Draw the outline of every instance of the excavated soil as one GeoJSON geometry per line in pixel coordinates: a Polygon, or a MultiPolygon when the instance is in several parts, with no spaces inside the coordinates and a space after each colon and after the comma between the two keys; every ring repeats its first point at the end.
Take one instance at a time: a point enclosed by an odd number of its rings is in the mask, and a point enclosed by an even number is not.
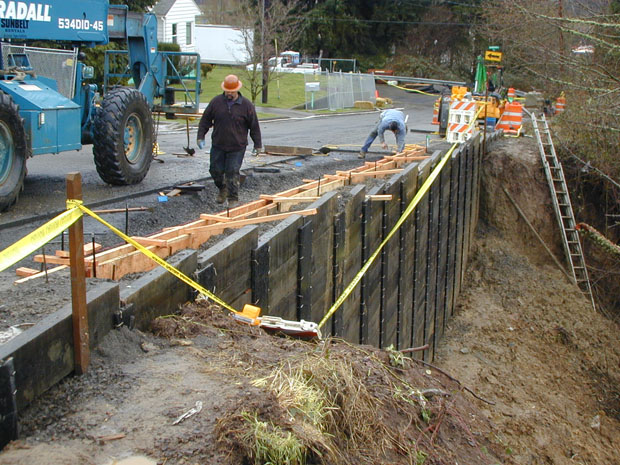
{"type": "Polygon", "coordinates": [[[483,163],[481,218],[457,306],[431,367],[392,350],[381,350],[330,339],[320,343],[299,341],[265,334],[262,330],[237,324],[217,308],[204,303],[186,304],[178,314],[154,321],[152,334],[122,329],[110,333],[94,356],[91,370],[85,376],[68,378],[29,407],[20,417],[21,439],[10,444],[0,455],[0,464],[105,464],[140,454],[159,464],[239,464],[266,463],[265,449],[287,451],[280,463],[297,463],[332,464],[620,464],[620,349],[618,327],[599,314],[561,272],[512,206],[502,188],[508,191],[557,257],[561,257],[549,199],[532,141],[512,139],[500,142],[483,163]],[[199,403],[203,409],[174,425],[179,417],[199,403]],[[319,409],[310,409],[311,400],[319,402],[319,409]]]}

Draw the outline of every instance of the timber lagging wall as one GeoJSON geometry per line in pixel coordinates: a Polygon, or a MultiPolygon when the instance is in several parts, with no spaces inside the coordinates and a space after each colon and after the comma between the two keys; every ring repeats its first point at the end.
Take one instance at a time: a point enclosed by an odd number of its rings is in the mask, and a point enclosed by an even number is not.
{"type": "MultiPolygon", "coordinates": [[[[199,282],[236,309],[249,302],[260,306],[265,314],[296,320],[320,321],[389,232],[445,153],[437,151],[422,163],[411,164],[388,180],[368,189],[363,185],[355,185],[345,192],[329,192],[310,206],[319,212],[313,216],[291,216],[260,236],[258,226],[248,226],[230,235],[203,253],[187,250],[178,253],[169,261],[187,275],[194,272],[199,282]],[[374,194],[392,194],[392,201],[371,201],[365,196],[374,194]]],[[[452,314],[462,282],[470,245],[478,218],[480,165],[482,157],[479,135],[453,153],[439,176],[411,214],[382,250],[377,259],[322,331],[356,343],[403,348],[428,344],[430,349],[414,354],[430,360],[452,314]]],[[[74,370],[71,308],[69,304],[0,347],[0,448],[17,435],[16,413],[74,370]]],[[[192,297],[190,288],[162,268],[156,268],[129,285],[105,283],[87,294],[91,349],[120,321],[132,322],[141,329],[148,329],[152,318],[169,313],[192,297]]]]}
{"type": "MultiPolygon", "coordinates": [[[[227,289],[227,296],[218,295],[233,302],[250,301],[261,308],[264,314],[295,320],[303,319],[319,322],[331,306],[390,231],[446,151],[437,151],[427,160],[409,166],[383,183],[370,188],[359,184],[346,193],[329,192],[308,207],[319,210],[315,216],[291,216],[260,237],[242,231],[238,233],[244,238],[243,257],[250,260],[218,260],[209,250],[199,257],[199,263],[205,263],[205,268],[197,273],[201,283],[214,290],[227,289]],[[226,282],[230,276],[244,275],[248,269],[251,279],[238,280],[236,289],[226,282]],[[372,201],[365,196],[374,194],[392,194],[392,201],[372,201]]],[[[399,349],[428,344],[429,349],[417,355],[430,360],[450,318],[459,292],[478,215],[480,165],[482,156],[480,138],[476,137],[455,151],[413,213],[386,245],[360,282],[332,318],[322,329],[323,335],[334,335],[352,342],[399,349]]]]}

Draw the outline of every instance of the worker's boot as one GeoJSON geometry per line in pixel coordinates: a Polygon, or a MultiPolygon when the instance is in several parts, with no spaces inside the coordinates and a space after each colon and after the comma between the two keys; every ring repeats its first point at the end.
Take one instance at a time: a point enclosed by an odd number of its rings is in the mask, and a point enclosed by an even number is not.
{"type": "Polygon", "coordinates": [[[220,189],[219,190],[218,197],[217,195],[216,202],[219,204],[223,204],[226,200],[228,196],[228,190],[225,186],[220,189]]]}
{"type": "Polygon", "coordinates": [[[228,207],[233,208],[239,204],[239,200],[238,195],[240,183],[240,175],[236,174],[229,177],[228,180],[229,187],[228,192],[228,207]]]}
{"type": "Polygon", "coordinates": [[[358,155],[358,158],[363,159],[365,159],[366,155],[366,152],[362,151],[360,151],[358,155]]]}

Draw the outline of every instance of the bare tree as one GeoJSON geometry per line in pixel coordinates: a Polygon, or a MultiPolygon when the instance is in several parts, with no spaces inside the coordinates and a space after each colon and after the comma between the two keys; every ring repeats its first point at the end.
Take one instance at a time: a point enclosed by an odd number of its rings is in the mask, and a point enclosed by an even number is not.
{"type": "MultiPolygon", "coordinates": [[[[250,64],[242,73],[244,80],[249,86],[251,99],[254,103],[260,92],[266,93],[268,84],[275,76],[272,66],[267,65],[268,59],[289,48],[294,41],[300,37],[304,29],[303,3],[299,0],[260,0],[256,2],[251,0],[244,0],[239,16],[243,24],[244,45],[250,64]]],[[[262,103],[267,103],[265,98],[262,103]]]]}
{"type": "MultiPolygon", "coordinates": [[[[512,0],[503,2],[488,1],[486,6],[488,33],[492,40],[501,42],[506,60],[506,79],[516,78],[512,86],[517,87],[517,79],[521,76],[523,85],[530,83],[554,99],[563,91],[566,97],[566,111],[553,118],[552,127],[555,141],[571,191],[572,205],[579,220],[596,226],[613,242],[620,240],[620,159],[618,155],[620,136],[620,15],[612,13],[618,6],[617,0],[512,0]]],[[[588,242],[585,249],[590,278],[598,307],[609,313],[620,315],[618,296],[618,274],[620,270],[620,261],[602,253],[588,242]]]]}
{"type": "Polygon", "coordinates": [[[553,98],[564,92],[566,97],[568,111],[559,118],[555,127],[562,133],[562,139],[572,150],[586,155],[588,160],[617,181],[620,177],[620,161],[617,156],[618,141],[620,137],[620,15],[611,13],[612,2],[608,0],[587,1],[565,0],[515,0],[508,2],[488,1],[485,7],[487,32],[491,40],[501,43],[506,61],[507,72],[519,85],[519,78],[546,92],[553,98]]]}

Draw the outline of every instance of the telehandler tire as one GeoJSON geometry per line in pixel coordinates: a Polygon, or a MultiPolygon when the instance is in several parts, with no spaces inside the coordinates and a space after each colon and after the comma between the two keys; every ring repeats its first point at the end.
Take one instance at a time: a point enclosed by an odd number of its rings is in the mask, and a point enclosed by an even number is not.
{"type": "Polygon", "coordinates": [[[144,95],[135,88],[120,87],[111,90],[105,94],[101,107],[97,111],[94,123],[94,138],[93,153],[97,172],[106,183],[114,185],[126,185],[140,183],[148,172],[153,156],[153,141],[154,135],[152,114],[148,103],[144,95]]]}
{"type": "Polygon", "coordinates": [[[24,126],[24,122],[19,113],[19,107],[8,94],[0,91],[0,212],[6,210],[15,203],[22,189],[26,170],[26,159],[29,155],[24,126]]]}

